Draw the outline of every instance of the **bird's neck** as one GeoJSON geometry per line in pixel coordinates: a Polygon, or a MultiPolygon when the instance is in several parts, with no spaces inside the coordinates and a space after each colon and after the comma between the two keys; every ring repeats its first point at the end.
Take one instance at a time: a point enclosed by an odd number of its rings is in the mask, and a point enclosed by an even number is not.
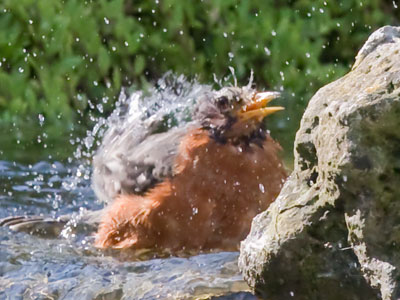
{"type": "Polygon", "coordinates": [[[244,146],[248,145],[253,144],[259,145],[261,147],[266,140],[268,136],[268,131],[262,127],[265,126],[260,126],[257,128],[249,132],[245,132],[245,134],[232,134],[234,133],[229,131],[232,129],[227,129],[223,130],[219,129],[208,129],[209,135],[212,139],[221,144],[225,144],[240,145],[244,146]]]}

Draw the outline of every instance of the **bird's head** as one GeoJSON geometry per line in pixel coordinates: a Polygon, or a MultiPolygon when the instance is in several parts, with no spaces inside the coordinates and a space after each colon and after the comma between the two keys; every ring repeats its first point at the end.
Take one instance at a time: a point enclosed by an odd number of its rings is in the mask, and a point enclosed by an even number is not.
{"type": "Polygon", "coordinates": [[[224,141],[229,140],[242,140],[250,137],[255,133],[259,131],[262,126],[262,122],[265,117],[273,113],[285,109],[281,106],[267,107],[268,103],[281,95],[277,92],[258,92],[247,87],[227,87],[205,96],[199,103],[195,118],[200,121],[203,127],[211,131],[212,135],[224,141]]]}

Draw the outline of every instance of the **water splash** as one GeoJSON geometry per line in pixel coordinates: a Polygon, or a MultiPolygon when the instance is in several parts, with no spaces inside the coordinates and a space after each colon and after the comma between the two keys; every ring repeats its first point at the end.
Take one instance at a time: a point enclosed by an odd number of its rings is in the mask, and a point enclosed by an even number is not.
{"type": "MultiPolygon", "coordinates": [[[[0,197],[2,204],[1,216],[29,214],[57,217],[64,214],[72,214],[72,218],[62,232],[59,239],[43,239],[22,233],[9,233],[6,228],[0,228],[0,252],[4,253],[0,263],[7,272],[1,273],[0,286],[6,287],[4,293],[12,298],[18,296],[21,291],[30,291],[32,298],[43,297],[39,292],[51,296],[71,298],[75,297],[100,298],[112,295],[138,299],[152,299],[157,298],[180,299],[243,291],[248,289],[237,268],[237,253],[212,253],[183,258],[150,259],[147,253],[145,262],[129,261],[122,252],[104,253],[92,247],[94,236],[89,234],[83,235],[75,229],[79,224],[79,220],[90,211],[98,210],[102,205],[96,201],[90,186],[92,158],[109,131],[127,129],[133,139],[142,140],[153,130],[167,130],[172,127],[184,126],[189,122],[199,96],[212,90],[211,85],[202,85],[196,80],[188,80],[183,76],[178,76],[168,73],[153,86],[143,91],[135,91],[130,94],[125,90],[122,91],[113,111],[109,117],[92,117],[93,127],[81,138],[70,136],[70,142],[77,146],[74,154],[65,164],[57,162],[42,162],[27,166],[0,161],[0,179],[4,178],[2,188],[7,193],[0,197]],[[91,280],[87,281],[89,275],[91,280]]],[[[91,104],[93,110],[102,113],[103,109],[91,104]]],[[[199,214],[198,207],[193,207],[193,215],[199,214]]],[[[225,81],[220,80],[221,86],[225,81]]]]}
{"type": "MultiPolygon", "coordinates": [[[[100,144],[102,139],[107,139],[104,132],[107,132],[109,137],[113,131],[125,131],[131,133],[131,138],[138,142],[142,140],[148,135],[156,131],[163,131],[175,127],[183,126],[191,120],[191,116],[196,102],[200,95],[211,91],[211,85],[200,84],[196,79],[190,81],[183,75],[177,76],[168,71],[154,86],[142,91],[140,90],[132,92],[129,96],[125,88],[121,92],[118,100],[115,104],[115,108],[109,117],[103,117],[93,118],[94,124],[92,130],[88,131],[83,141],[78,141],[77,147],[74,153],[74,158],[83,162],[79,169],[82,175],[90,175],[90,168],[91,160],[100,144]]],[[[79,178],[83,176],[76,176],[79,178]]]]}

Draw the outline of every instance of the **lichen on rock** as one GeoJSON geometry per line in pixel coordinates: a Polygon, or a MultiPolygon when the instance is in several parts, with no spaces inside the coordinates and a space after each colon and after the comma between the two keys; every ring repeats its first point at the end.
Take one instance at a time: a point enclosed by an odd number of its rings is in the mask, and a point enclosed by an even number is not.
{"type": "Polygon", "coordinates": [[[400,27],[386,26],[373,33],[358,54],[352,70],[345,76],[319,90],[311,100],[303,116],[295,142],[295,163],[293,172],[285,184],[279,196],[269,209],[255,218],[249,236],[242,242],[239,265],[248,283],[259,296],[272,299],[327,299],[396,299],[400,297],[400,78],[400,27]]]}

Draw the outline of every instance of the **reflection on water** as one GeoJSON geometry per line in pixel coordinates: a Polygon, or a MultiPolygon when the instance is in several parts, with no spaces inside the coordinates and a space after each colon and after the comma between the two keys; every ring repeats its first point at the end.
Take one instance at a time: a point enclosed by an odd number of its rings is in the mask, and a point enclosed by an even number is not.
{"type": "MultiPolygon", "coordinates": [[[[172,257],[161,259],[152,259],[144,261],[125,261],[122,253],[106,254],[91,247],[92,236],[69,236],[69,238],[46,239],[22,233],[11,232],[6,228],[0,228],[0,298],[16,299],[20,298],[29,299],[88,299],[171,299],[194,298],[225,294],[247,290],[247,286],[242,280],[237,267],[238,253],[234,252],[203,254],[185,258],[172,257]]],[[[57,215],[76,212],[82,207],[91,210],[99,209],[99,204],[95,201],[89,180],[81,180],[78,185],[70,174],[75,174],[77,167],[73,165],[66,165],[56,162],[40,162],[34,165],[22,165],[1,160],[0,165],[1,205],[0,216],[30,214],[57,215]]],[[[237,294],[229,299],[251,299],[249,294],[237,294]]]]}

